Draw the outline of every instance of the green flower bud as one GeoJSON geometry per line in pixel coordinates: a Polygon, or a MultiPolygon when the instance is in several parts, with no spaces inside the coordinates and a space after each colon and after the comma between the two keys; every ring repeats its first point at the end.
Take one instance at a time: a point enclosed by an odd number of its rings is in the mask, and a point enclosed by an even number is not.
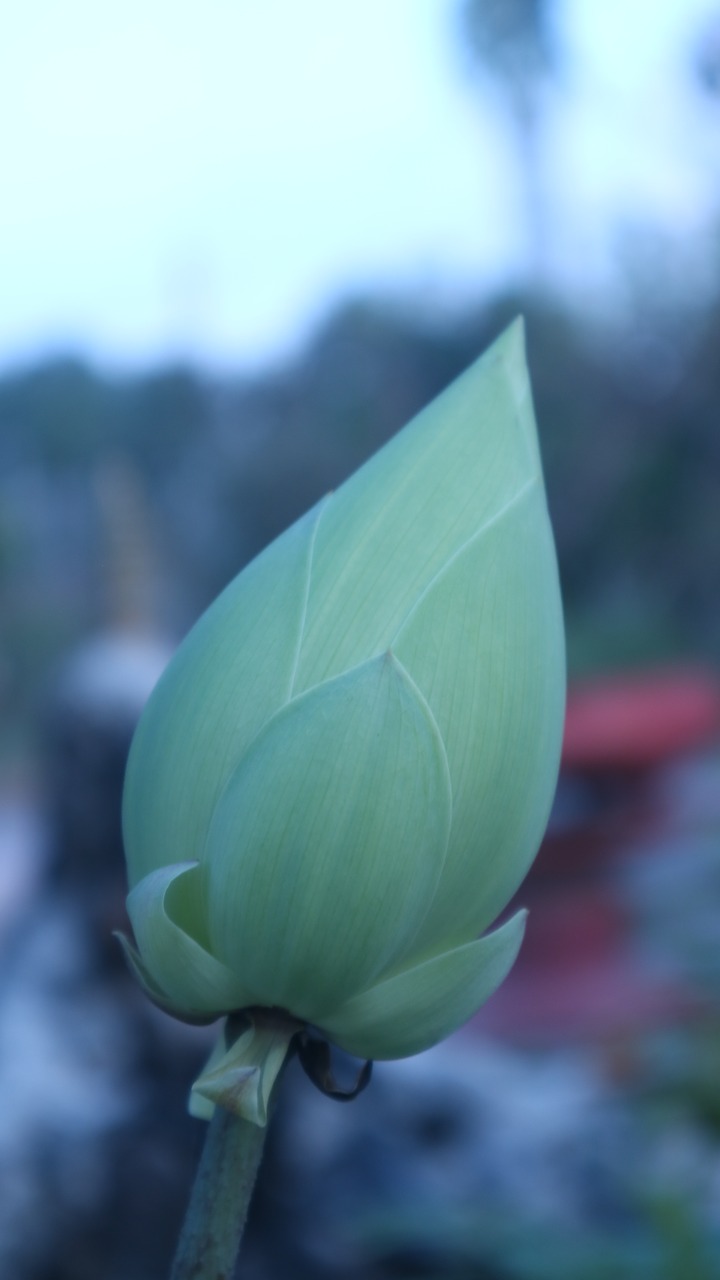
{"type": "Polygon", "coordinates": [[[320,1029],[334,1043],[365,1058],[400,1058],[433,1045],[468,1019],[506,976],[522,940],[524,912],[485,934],[526,873],[543,833],[556,781],[564,710],[564,641],[556,562],[547,511],[520,324],[516,322],[484,356],[340,488],[284,533],[237,577],[188,634],[149,700],[132,744],[125,787],[124,828],[131,891],[127,903],[137,946],[128,951],[152,997],[179,1016],[205,1021],[240,1009],[280,1009],[320,1029]]]}

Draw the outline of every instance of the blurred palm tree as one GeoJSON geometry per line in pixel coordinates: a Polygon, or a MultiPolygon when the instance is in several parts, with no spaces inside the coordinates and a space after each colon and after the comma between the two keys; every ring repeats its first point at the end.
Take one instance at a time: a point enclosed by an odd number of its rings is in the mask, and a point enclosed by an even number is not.
{"type": "Polygon", "coordinates": [[[541,131],[543,102],[548,83],[558,72],[558,57],[551,19],[552,0],[464,0],[460,14],[460,33],[474,72],[491,76],[504,98],[515,136],[527,243],[527,269],[532,282],[540,285],[545,274],[547,245],[546,221],[539,140],[541,131]]]}

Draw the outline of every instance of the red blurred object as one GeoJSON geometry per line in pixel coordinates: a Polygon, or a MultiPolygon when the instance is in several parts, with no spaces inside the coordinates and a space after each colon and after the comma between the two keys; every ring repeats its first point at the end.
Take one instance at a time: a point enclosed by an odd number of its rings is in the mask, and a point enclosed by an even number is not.
{"type": "Polygon", "coordinates": [[[568,700],[562,758],[563,769],[591,773],[614,771],[632,771],[650,768],[687,751],[702,747],[720,734],[720,679],[711,673],[694,670],[669,669],[600,678],[571,689],[568,700]]]}
{"type": "Polygon", "coordinates": [[[674,1023],[704,1010],[704,997],[679,973],[659,972],[645,962],[642,949],[637,947],[637,906],[626,897],[622,868],[641,854],[652,857],[668,826],[682,835],[690,818],[673,816],[672,797],[661,781],[676,760],[720,740],[720,677],[704,670],[667,669],[598,677],[569,691],[560,781],[554,814],[537,861],[513,905],[531,907],[525,943],[510,977],[470,1024],[472,1028],[525,1043],[602,1039],[674,1023]]]}
{"type": "Polygon", "coordinates": [[[692,1016],[700,1008],[696,995],[676,979],[647,972],[633,951],[631,914],[610,885],[562,886],[531,898],[526,937],[516,965],[498,991],[469,1024],[469,1031],[493,1035],[526,1046],[595,1040],[647,1030],[692,1016]]]}

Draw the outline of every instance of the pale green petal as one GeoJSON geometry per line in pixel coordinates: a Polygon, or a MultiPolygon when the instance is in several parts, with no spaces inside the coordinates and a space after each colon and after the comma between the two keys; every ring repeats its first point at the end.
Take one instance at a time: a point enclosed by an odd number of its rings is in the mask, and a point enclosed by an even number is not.
{"type": "Polygon", "coordinates": [[[362,1058],[383,1060],[406,1057],[429,1048],[456,1030],[472,1016],[505,979],[515,960],[524,934],[526,911],[520,911],[501,927],[485,937],[438,956],[386,980],[348,1001],[336,1015],[323,1018],[319,1029],[343,1049],[362,1058]]]}
{"type": "Polygon", "coordinates": [[[134,737],[126,777],[123,813],[125,844],[131,886],[154,868],[174,862],[198,860],[203,848],[214,803],[245,748],[265,722],[291,696],[302,629],[319,507],[292,526],[230,584],[189,633],[153,692],[134,737]]]}
{"type": "Polygon", "coordinates": [[[170,1005],[189,1014],[220,1014],[245,1007],[251,1001],[242,981],[210,954],[198,940],[199,924],[195,907],[200,889],[197,864],[180,864],[156,870],[139,882],[127,897],[127,908],[143,966],[156,986],[165,994],[170,1005]]]}
{"type": "Polygon", "coordinates": [[[296,686],[299,691],[385,650],[418,598],[452,554],[510,503],[540,469],[524,351],[522,323],[518,321],[465,373],[344,484],[330,500],[318,530],[296,686]]]}
{"type": "Polygon", "coordinates": [[[244,977],[258,1004],[282,1006],[297,1017],[310,1019],[365,987],[406,948],[423,919],[436,888],[444,860],[450,821],[451,799],[446,757],[433,719],[400,665],[388,653],[306,693],[280,712],[251,746],[219,801],[211,827],[204,867],[208,878],[208,910],[213,952],[244,977]]]}
{"type": "Polygon", "coordinates": [[[449,945],[477,937],[504,907],[528,870],[545,828],[557,778],[563,726],[565,674],[563,623],[554,549],[542,488],[535,482],[495,522],[478,534],[435,580],[393,642],[393,647],[428,701],[445,743],[453,786],[453,820],[448,853],[438,894],[417,940],[417,955],[436,948],[438,938],[449,945]]]}

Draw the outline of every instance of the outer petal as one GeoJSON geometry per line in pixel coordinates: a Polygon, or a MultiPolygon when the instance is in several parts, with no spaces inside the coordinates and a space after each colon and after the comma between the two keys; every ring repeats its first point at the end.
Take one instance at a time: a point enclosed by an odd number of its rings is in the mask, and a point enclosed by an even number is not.
{"type": "Polygon", "coordinates": [[[254,742],[221,797],[210,830],[205,862],[212,950],[245,979],[257,1004],[281,1006],[300,1019],[312,1019],[365,987],[407,948],[425,915],[437,885],[446,852],[451,806],[447,761],[435,722],[400,665],[388,653],[308,692],[280,712],[254,742]]]}
{"type": "Polygon", "coordinates": [[[440,888],[417,941],[417,951],[436,950],[438,938],[448,945],[477,937],[490,924],[514,893],[536,852],[545,827],[557,779],[563,724],[565,675],[563,623],[555,556],[542,487],[534,481],[496,521],[479,532],[438,576],[394,639],[394,648],[429,702],[446,746],[453,787],[453,826],[440,888]]]}
{"type": "Polygon", "coordinates": [[[214,803],[243,751],[270,715],[287,701],[292,691],[303,623],[316,527],[322,507],[315,508],[289,529],[235,579],[195,625],[175,655],[148,702],[132,744],[125,784],[123,822],[130,883],[135,883],[154,868],[175,862],[197,860],[203,847],[214,803]]]}
{"type": "Polygon", "coordinates": [[[320,1028],[339,1046],[360,1057],[383,1060],[406,1057],[430,1048],[467,1021],[504,980],[516,958],[524,934],[526,911],[521,911],[492,933],[476,941],[440,955],[384,981],[348,1001],[338,1013],[320,1020],[320,1028]]]}
{"type": "Polygon", "coordinates": [[[465,542],[507,505],[540,469],[524,351],[522,322],[516,322],[480,359],[354,475],[331,497],[318,532],[296,688],[302,690],[390,647],[403,620],[437,573],[465,542]]]}
{"type": "Polygon", "coordinates": [[[213,957],[192,934],[200,931],[193,907],[199,897],[198,864],[181,864],[155,870],[138,883],[128,896],[127,907],[141,959],[152,980],[167,997],[170,1005],[189,1014],[220,1014],[245,1007],[250,1002],[245,985],[228,968],[213,957]]]}

